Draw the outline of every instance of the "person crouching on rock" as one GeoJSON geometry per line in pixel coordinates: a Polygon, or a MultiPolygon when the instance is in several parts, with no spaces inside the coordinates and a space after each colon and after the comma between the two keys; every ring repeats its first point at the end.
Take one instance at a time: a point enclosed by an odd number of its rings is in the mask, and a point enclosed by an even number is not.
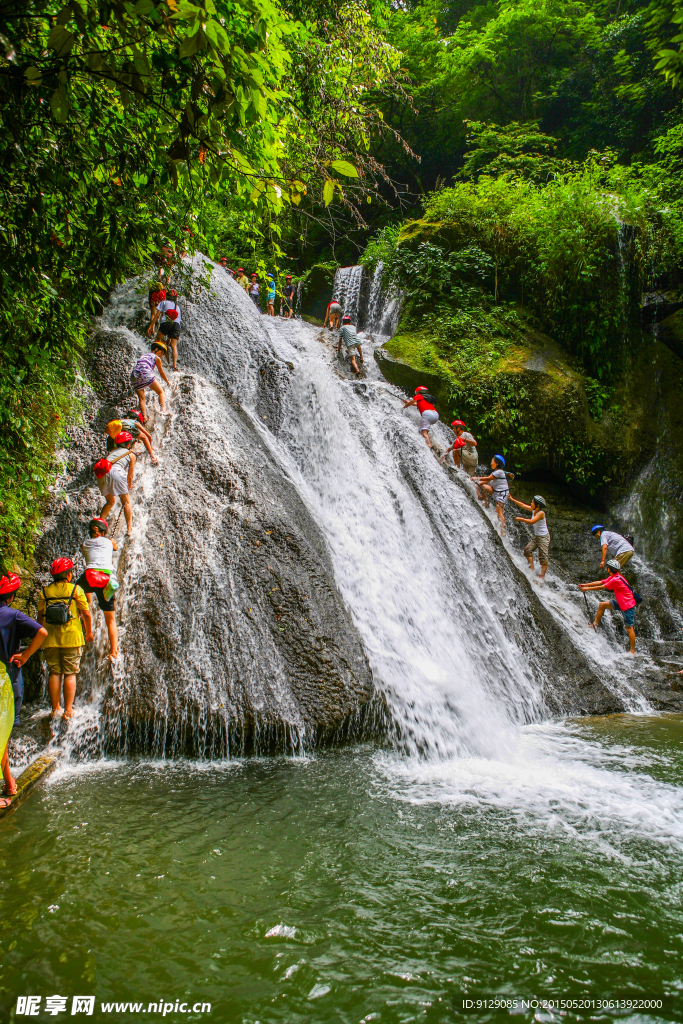
{"type": "Polygon", "coordinates": [[[160,383],[155,378],[155,367],[166,384],[170,383],[163,369],[160,356],[167,352],[167,346],[162,342],[154,341],[151,346],[151,351],[140,357],[131,373],[130,382],[137,394],[144,423],[147,417],[145,393],[148,388],[158,394],[161,412],[165,412],[165,396],[160,383]]]}
{"type": "Polygon", "coordinates": [[[549,564],[549,557],[550,535],[546,518],[546,501],[541,495],[534,495],[530,505],[520,501],[509,494],[509,499],[519,507],[532,513],[531,518],[515,517],[517,521],[533,526],[534,532],[534,537],[524,548],[524,552],[531,570],[533,571],[534,566],[533,551],[538,550],[541,569],[539,576],[543,581],[549,564]]]}
{"type": "Polygon", "coordinates": [[[132,436],[126,432],[122,432],[114,439],[117,446],[108,459],[100,460],[93,468],[99,489],[106,500],[99,517],[104,520],[115,504],[116,496],[120,498],[126,520],[128,536],[132,536],[132,510],[129,494],[132,485],[136,459],[135,454],[130,450],[134,442],[132,436]]]}
{"type": "Polygon", "coordinates": [[[494,498],[496,510],[501,527],[501,535],[505,534],[505,519],[504,508],[509,495],[508,474],[504,471],[505,459],[500,455],[494,455],[491,461],[492,474],[482,477],[471,477],[477,488],[479,498],[488,509],[490,496],[494,498]]]}
{"type": "Polygon", "coordinates": [[[126,416],[119,420],[114,420],[107,424],[106,431],[108,438],[107,444],[108,450],[112,450],[115,445],[115,438],[122,432],[129,432],[135,441],[141,440],[151,457],[151,465],[158,465],[158,460],[153,449],[151,441],[151,435],[142,425],[142,414],[136,410],[131,409],[126,416]]]}
{"type": "Polygon", "coordinates": [[[342,343],[345,347],[346,353],[350,360],[355,373],[359,374],[360,370],[355,357],[360,356],[360,362],[363,362],[362,350],[355,326],[353,325],[351,316],[347,314],[342,319],[342,324],[337,351],[338,355],[341,351],[342,343]]]}
{"type": "Polygon", "coordinates": [[[632,589],[620,572],[621,567],[617,559],[610,559],[605,563],[609,574],[608,579],[585,584],[579,584],[579,588],[582,592],[605,589],[613,591],[616,598],[600,602],[591,628],[597,629],[605,611],[610,608],[621,611],[628,636],[630,645],[630,654],[635,654],[635,632],[634,625],[637,602],[632,589]]]}
{"type": "Polygon", "coordinates": [[[64,719],[71,718],[76,686],[84,644],[93,640],[91,616],[88,600],[80,587],[72,582],[73,564],[70,558],[60,557],[51,564],[53,583],[42,589],[37,604],[38,622],[46,627],[48,635],[43,644],[42,649],[48,668],[48,690],[54,718],[61,710],[60,701],[63,683],[64,699],[64,719]],[[81,623],[85,624],[85,637],[81,623]]]}
{"type": "Polygon", "coordinates": [[[421,415],[421,420],[419,429],[429,448],[433,447],[429,434],[430,429],[439,421],[439,414],[434,405],[432,397],[428,393],[426,387],[421,386],[416,388],[414,397],[404,402],[404,409],[416,405],[421,415]]]}
{"type": "Polygon", "coordinates": [[[109,586],[113,570],[113,552],[117,550],[117,543],[107,537],[108,525],[104,518],[94,518],[89,524],[89,538],[80,546],[86,564],[84,572],[76,582],[86,595],[96,594],[98,604],[104,615],[110,642],[110,653],[109,657],[112,662],[118,658],[118,633],[116,621],[113,592],[108,599],[104,592],[111,590],[109,586]]]}

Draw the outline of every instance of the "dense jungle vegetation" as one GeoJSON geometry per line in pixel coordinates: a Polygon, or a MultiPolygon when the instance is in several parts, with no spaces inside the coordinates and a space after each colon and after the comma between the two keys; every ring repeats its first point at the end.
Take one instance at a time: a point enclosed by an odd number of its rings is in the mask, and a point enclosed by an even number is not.
{"type": "Polygon", "coordinates": [[[0,331],[0,549],[9,558],[29,555],[47,489],[55,475],[54,449],[75,414],[74,385],[88,326],[113,285],[133,272],[150,271],[163,244],[268,269],[305,271],[312,263],[346,263],[383,258],[386,274],[403,286],[415,315],[430,313],[465,337],[495,339],[517,329],[516,303],[522,303],[582,361],[602,402],[604,374],[617,364],[640,284],[677,283],[683,240],[682,3],[677,0],[502,0],[484,3],[467,0],[330,0],[286,6],[270,0],[138,0],[0,1],[0,331]],[[625,303],[619,277],[625,252],[638,277],[625,303]]]}

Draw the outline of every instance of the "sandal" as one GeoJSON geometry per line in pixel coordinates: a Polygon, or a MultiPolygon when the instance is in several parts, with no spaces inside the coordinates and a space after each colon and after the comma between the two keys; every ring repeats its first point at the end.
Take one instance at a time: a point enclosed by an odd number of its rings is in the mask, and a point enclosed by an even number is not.
{"type": "Polygon", "coordinates": [[[4,797],[0,797],[0,809],[6,809],[11,806],[12,802],[11,798],[2,796],[4,797]]]}

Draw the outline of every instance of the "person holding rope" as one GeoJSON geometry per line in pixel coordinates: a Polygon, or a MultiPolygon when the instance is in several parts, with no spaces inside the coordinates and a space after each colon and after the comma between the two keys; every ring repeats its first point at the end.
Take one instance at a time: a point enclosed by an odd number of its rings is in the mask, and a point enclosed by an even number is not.
{"type": "Polygon", "coordinates": [[[126,416],[119,420],[114,420],[108,423],[105,429],[107,436],[107,444],[108,452],[113,450],[116,445],[116,437],[123,432],[129,432],[135,441],[141,440],[151,457],[151,465],[158,465],[158,461],[151,443],[151,435],[142,424],[142,414],[137,410],[131,409],[126,416]]]}
{"type": "Polygon", "coordinates": [[[63,684],[64,698],[63,719],[72,718],[72,708],[76,690],[76,678],[80,670],[80,663],[85,643],[93,641],[91,616],[88,600],[82,590],[76,583],[72,584],[73,562],[70,558],[60,557],[51,564],[53,583],[43,588],[37,601],[37,614],[40,625],[46,627],[47,635],[42,648],[48,668],[48,688],[53,718],[62,711],[60,701],[63,684]],[[82,627],[81,620],[85,627],[85,635],[82,627]]]}
{"type": "Polygon", "coordinates": [[[178,293],[172,289],[166,291],[166,298],[158,303],[148,328],[148,335],[152,336],[156,323],[160,320],[155,342],[165,344],[168,360],[168,351],[167,347],[170,342],[173,362],[173,370],[177,372],[177,363],[178,359],[177,342],[180,335],[182,315],[178,302],[178,293]]]}
{"type": "Polygon", "coordinates": [[[144,423],[147,417],[145,393],[148,388],[158,394],[161,412],[165,413],[165,397],[163,389],[155,376],[155,368],[167,385],[170,383],[163,369],[160,356],[168,351],[165,343],[155,340],[151,345],[151,351],[140,357],[131,373],[130,382],[137,394],[144,423]]]}
{"type": "Polygon", "coordinates": [[[476,485],[479,498],[488,509],[489,505],[489,498],[493,496],[497,513],[501,528],[501,535],[505,535],[505,516],[504,512],[505,504],[509,496],[508,476],[513,478],[514,474],[505,473],[505,458],[501,455],[494,455],[491,461],[491,474],[483,477],[472,476],[471,479],[476,485]]]}
{"type": "Polygon", "coordinates": [[[76,582],[87,596],[92,606],[91,594],[95,594],[99,606],[103,613],[108,632],[110,644],[110,661],[115,661],[118,657],[118,633],[114,606],[115,590],[112,585],[113,567],[113,552],[118,549],[117,543],[107,537],[109,523],[103,518],[93,518],[89,524],[89,538],[80,546],[86,565],[84,571],[76,582]]]}
{"type": "Polygon", "coordinates": [[[546,517],[547,503],[541,495],[534,495],[530,505],[522,502],[509,494],[509,499],[520,508],[531,512],[531,518],[516,516],[516,521],[531,525],[534,531],[534,537],[523,549],[531,571],[534,567],[533,551],[538,550],[541,569],[539,576],[542,581],[545,576],[549,562],[550,533],[548,527],[546,517]]]}
{"type": "Polygon", "coordinates": [[[439,414],[433,403],[435,400],[429,395],[425,386],[419,386],[415,391],[414,397],[404,402],[404,409],[416,405],[421,416],[421,420],[419,429],[427,444],[430,449],[433,447],[429,434],[430,429],[439,421],[439,414]]]}
{"type": "Polygon", "coordinates": [[[100,459],[93,468],[99,489],[106,500],[99,517],[105,520],[119,496],[126,520],[128,537],[132,536],[132,508],[129,495],[132,484],[136,460],[136,456],[131,450],[134,443],[131,433],[121,432],[115,439],[117,447],[111,454],[110,459],[100,459]]]}

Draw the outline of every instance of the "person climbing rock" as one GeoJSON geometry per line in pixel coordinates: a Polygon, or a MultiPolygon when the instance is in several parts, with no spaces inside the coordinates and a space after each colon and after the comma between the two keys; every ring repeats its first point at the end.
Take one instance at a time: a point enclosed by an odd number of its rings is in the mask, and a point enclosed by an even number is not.
{"type": "Polygon", "coordinates": [[[251,274],[251,281],[249,285],[249,295],[260,313],[260,285],[258,284],[256,272],[251,274]]]}
{"type": "Polygon", "coordinates": [[[115,445],[115,440],[118,434],[122,432],[126,432],[130,433],[134,440],[141,440],[151,457],[151,462],[154,466],[158,464],[158,459],[155,455],[151,440],[151,434],[142,426],[142,416],[140,412],[131,409],[126,416],[119,420],[114,420],[107,424],[106,429],[106,433],[108,436],[108,447],[111,440],[115,445]]]}
{"type": "Polygon", "coordinates": [[[237,273],[237,282],[247,293],[249,289],[249,280],[246,275],[244,269],[240,267],[237,273]]]}
{"type": "Polygon", "coordinates": [[[267,314],[274,317],[275,313],[274,306],[276,294],[276,286],[274,276],[271,272],[267,276],[266,296],[267,308],[267,314]]]}
{"type": "MultiPolygon", "coordinates": [[[[178,358],[177,343],[180,335],[182,315],[178,302],[178,294],[175,290],[171,289],[166,292],[166,298],[158,304],[151,320],[147,334],[151,336],[158,319],[159,323],[158,332],[155,339],[155,343],[170,343],[172,352],[173,370],[177,372],[177,362],[178,358]]],[[[166,350],[168,362],[168,351],[166,350]]]]}
{"type": "Polygon", "coordinates": [[[596,536],[600,542],[602,550],[600,569],[605,566],[607,558],[616,559],[622,569],[632,557],[634,553],[633,545],[623,536],[615,532],[606,530],[604,526],[597,524],[591,528],[592,535],[596,536]]]}
{"type": "Polygon", "coordinates": [[[24,685],[22,667],[39,648],[47,635],[47,631],[37,621],[20,611],[11,607],[21,584],[20,577],[15,573],[0,577],[0,660],[10,678],[14,702],[14,710],[13,725],[20,726],[20,712],[23,701],[24,685]],[[27,649],[20,653],[20,641],[31,638],[31,642],[27,649]]]}
{"type": "Polygon", "coordinates": [[[414,397],[404,402],[404,409],[416,405],[421,416],[421,420],[419,429],[427,444],[430,449],[433,447],[429,434],[430,429],[434,426],[439,419],[439,415],[433,403],[435,400],[428,393],[426,387],[422,386],[416,388],[414,397]]]}
{"type": "Polygon", "coordinates": [[[148,296],[148,302],[150,310],[150,321],[154,317],[154,313],[156,308],[161,301],[165,300],[166,296],[166,290],[162,281],[160,280],[155,280],[150,285],[148,296]]]}
{"type": "Polygon", "coordinates": [[[471,476],[472,480],[476,485],[479,498],[488,509],[490,496],[494,498],[497,515],[501,526],[501,535],[505,534],[505,519],[504,508],[509,495],[508,475],[505,471],[505,458],[500,455],[494,455],[491,461],[492,474],[482,477],[471,476]]]}
{"type": "Polygon", "coordinates": [[[43,588],[37,602],[38,622],[48,630],[42,649],[48,668],[48,690],[54,717],[62,711],[61,700],[63,686],[64,705],[63,714],[64,719],[71,718],[76,688],[76,678],[80,671],[80,663],[85,643],[93,641],[91,616],[88,600],[80,587],[76,583],[72,583],[73,563],[70,558],[60,557],[51,564],[53,583],[43,588]]]}
{"type": "Polygon", "coordinates": [[[291,318],[293,314],[295,287],[292,282],[292,275],[287,275],[283,295],[283,300],[281,304],[281,314],[286,318],[291,318]]]}
{"type": "Polygon", "coordinates": [[[614,598],[599,603],[595,618],[591,628],[597,629],[605,611],[610,608],[621,611],[625,627],[629,638],[630,654],[635,654],[635,614],[637,603],[634,593],[629,584],[621,574],[621,566],[617,558],[610,558],[605,564],[609,574],[608,579],[585,584],[579,584],[579,589],[585,592],[606,589],[614,593],[614,598]]]}
{"type": "Polygon", "coordinates": [[[228,262],[227,257],[221,257],[220,262],[221,267],[234,279],[236,279],[236,272],[228,266],[228,262]]]}
{"type": "Polygon", "coordinates": [[[333,298],[328,305],[323,325],[323,328],[329,325],[330,330],[338,329],[340,325],[341,315],[342,311],[341,306],[337,298],[333,298]]]}
{"type": "Polygon", "coordinates": [[[115,439],[117,447],[111,454],[109,459],[98,460],[93,469],[99,489],[106,500],[99,517],[104,520],[115,504],[116,496],[120,498],[126,520],[128,536],[132,536],[132,508],[129,495],[132,485],[136,459],[135,454],[130,450],[134,442],[132,436],[126,432],[121,432],[115,439]]]}
{"type": "Polygon", "coordinates": [[[342,323],[337,350],[338,355],[341,350],[342,344],[345,346],[346,354],[350,360],[355,373],[359,375],[360,371],[356,358],[358,356],[362,364],[363,360],[362,350],[356,329],[352,322],[352,318],[346,314],[342,319],[342,323]]]}
{"type": "Polygon", "coordinates": [[[170,384],[162,366],[160,355],[166,353],[167,347],[164,343],[154,341],[151,346],[151,351],[140,357],[131,373],[130,382],[137,394],[144,423],[147,418],[145,393],[148,388],[158,394],[161,412],[165,412],[165,396],[160,383],[155,378],[155,368],[166,384],[170,384]]]}
{"type": "Polygon", "coordinates": [[[532,513],[531,518],[527,518],[519,516],[515,517],[517,521],[533,526],[534,536],[524,548],[524,552],[531,570],[533,571],[534,565],[533,552],[538,550],[541,569],[539,576],[541,580],[545,577],[549,562],[550,535],[546,518],[547,503],[541,495],[534,495],[530,504],[526,504],[509,494],[509,499],[519,507],[532,513]]]}
{"type": "Polygon", "coordinates": [[[115,595],[112,591],[113,554],[118,548],[116,541],[108,539],[108,524],[104,518],[93,518],[88,525],[89,537],[80,547],[85,561],[85,570],[76,582],[86,595],[95,594],[99,606],[103,613],[108,632],[110,644],[110,653],[109,657],[112,662],[118,658],[118,634],[114,603],[115,595]]]}
{"type": "Polygon", "coordinates": [[[451,424],[456,436],[453,445],[443,453],[439,461],[443,464],[449,452],[453,451],[453,460],[456,467],[460,468],[462,459],[462,466],[470,474],[476,471],[478,461],[477,448],[477,442],[471,433],[467,432],[466,424],[460,420],[454,420],[451,424]]]}

